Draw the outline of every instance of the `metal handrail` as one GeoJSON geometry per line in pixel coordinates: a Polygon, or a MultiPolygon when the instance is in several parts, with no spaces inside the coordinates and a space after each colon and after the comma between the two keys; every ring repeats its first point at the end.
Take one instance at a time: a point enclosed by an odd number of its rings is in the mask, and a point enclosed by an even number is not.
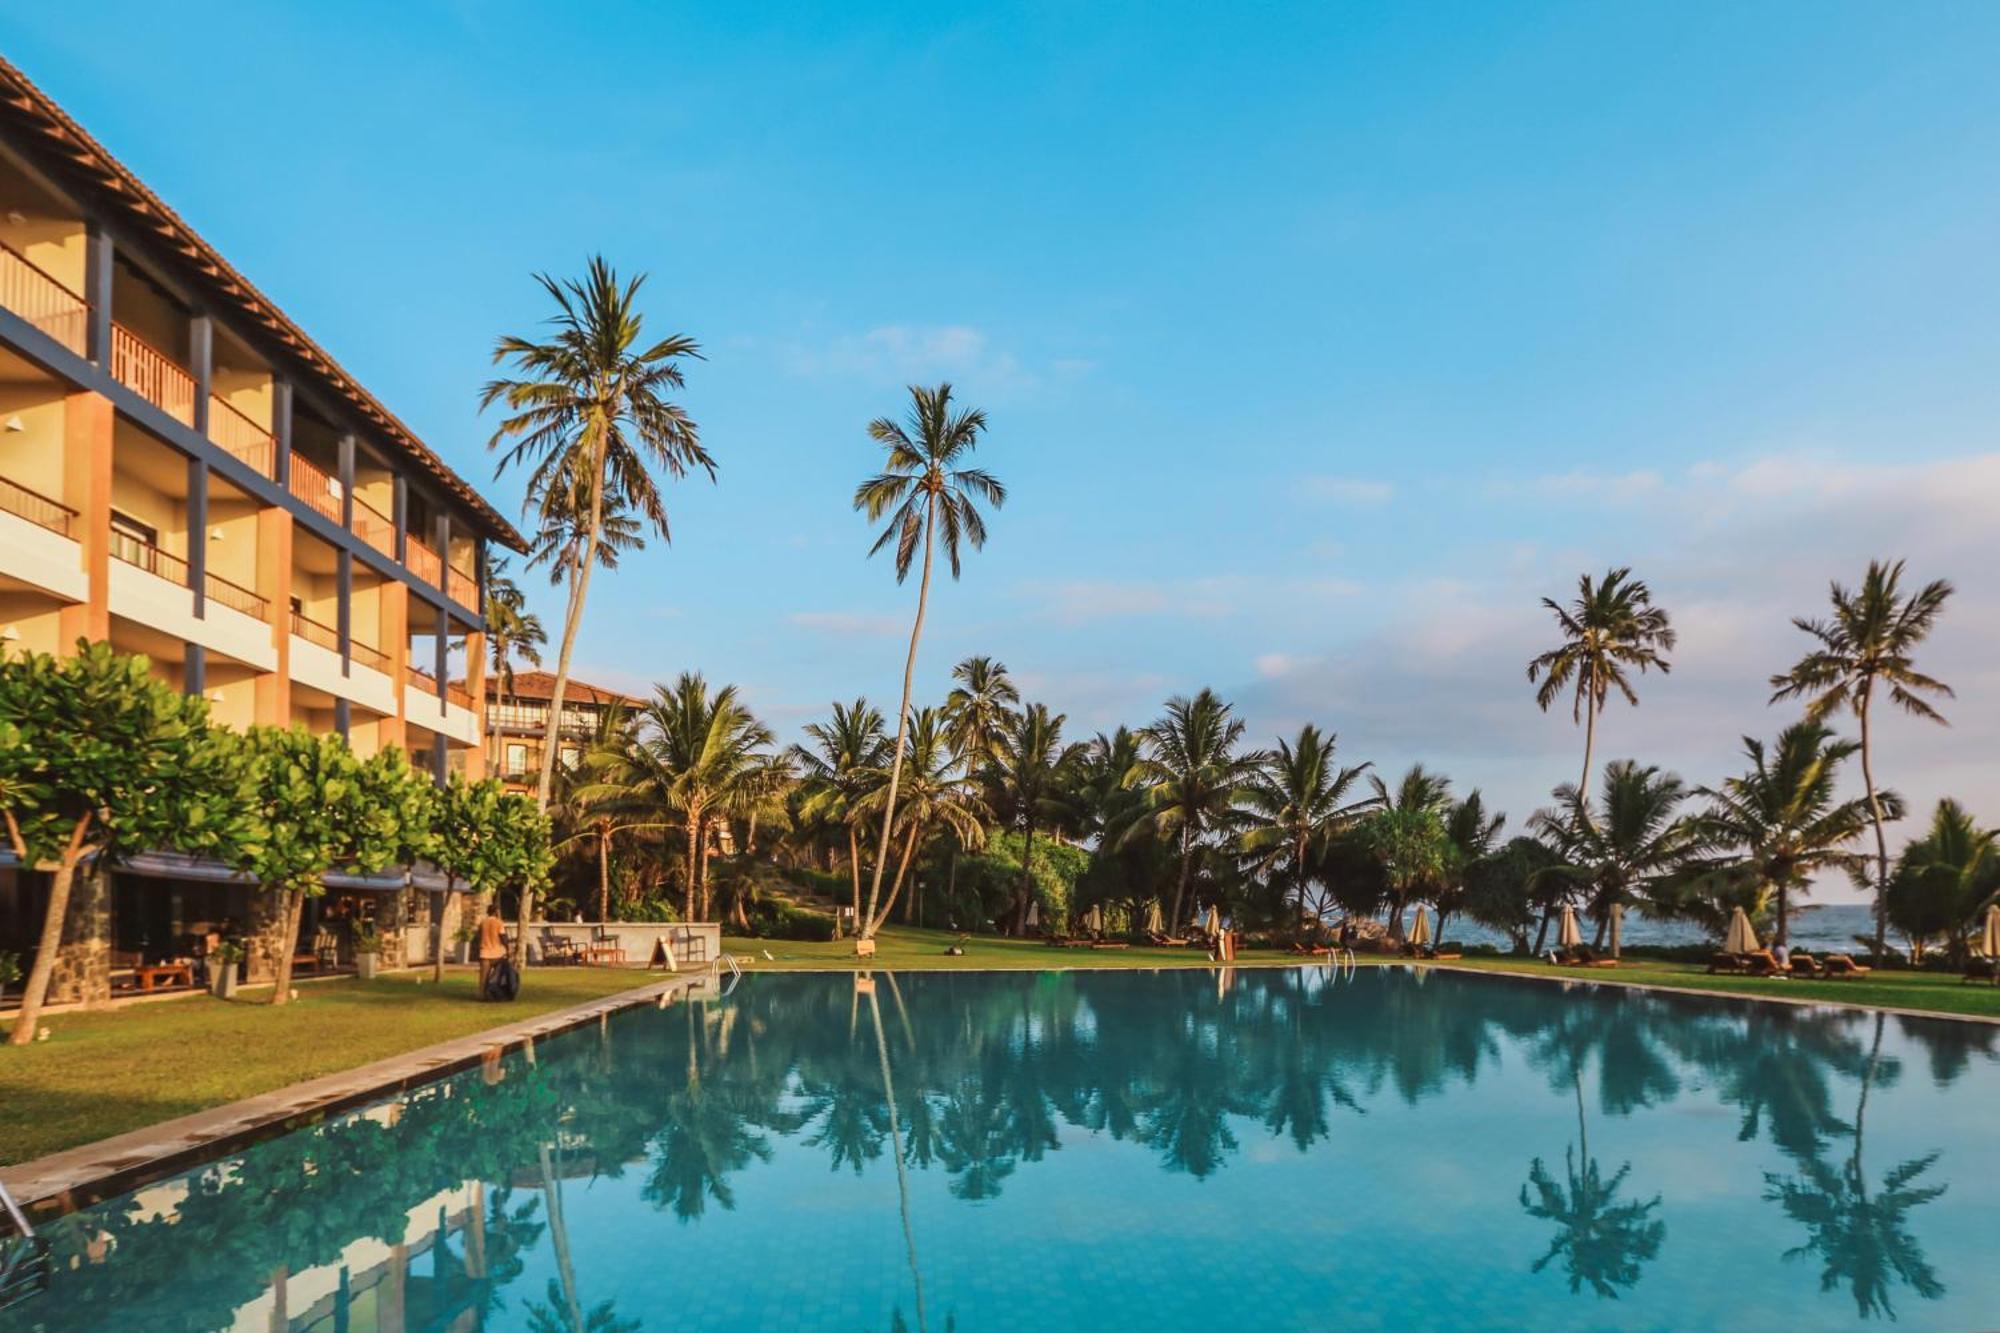
{"type": "Polygon", "coordinates": [[[32,1239],[35,1235],[35,1231],[4,1182],[0,1179],[0,1208],[4,1208],[5,1213],[21,1236],[32,1239]]]}
{"type": "Polygon", "coordinates": [[[38,1235],[4,1183],[0,1181],[0,1208],[12,1224],[18,1236],[26,1245],[25,1253],[10,1257],[0,1267],[0,1310],[9,1309],[48,1290],[50,1276],[50,1247],[47,1239],[38,1235]]]}

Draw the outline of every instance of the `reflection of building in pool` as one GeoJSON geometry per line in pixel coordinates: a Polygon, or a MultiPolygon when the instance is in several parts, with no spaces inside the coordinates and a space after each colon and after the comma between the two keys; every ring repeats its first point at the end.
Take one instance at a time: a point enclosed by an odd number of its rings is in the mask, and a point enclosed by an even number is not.
{"type": "MultiPolygon", "coordinates": [[[[157,677],[208,700],[227,725],[272,724],[341,732],[362,755],[399,745],[436,771],[483,772],[484,638],[481,596],[488,542],[519,548],[522,539],[486,501],[117,160],[8,63],[0,60],[0,648],[66,652],[82,637],[148,656],[157,677]]],[[[191,939],[224,922],[262,926],[263,896],[184,858],[150,858],[79,882],[51,999],[103,999],[117,981],[149,988],[183,982],[191,939]]],[[[47,893],[43,876],[0,862],[0,950],[32,954],[47,893]]],[[[403,910],[401,878],[339,886],[392,925],[403,910]]],[[[268,970],[277,941],[252,948],[251,978],[268,970]]],[[[311,951],[324,923],[311,919],[298,946],[311,951]]]]}

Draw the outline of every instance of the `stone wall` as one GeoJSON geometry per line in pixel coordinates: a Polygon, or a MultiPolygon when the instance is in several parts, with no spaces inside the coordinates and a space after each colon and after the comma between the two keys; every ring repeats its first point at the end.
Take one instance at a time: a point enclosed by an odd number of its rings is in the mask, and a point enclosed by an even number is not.
{"type": "Polygon", "coordinates": [[[261,889],[251,894],[248,917],[245,923],[245,939],[246,951],[245,978],[251,982],[269,982],[275,978],[280,940],[283,933],[284,894],[261,889]]]}
{"type": "Polygon", "coordinates": [[[47,999],[51,1004],[79,1001],[89,1005],[106,1003],[110,997],[111,881],[109,871],[93,866],[79,870],[74,879],[47,999]]]}

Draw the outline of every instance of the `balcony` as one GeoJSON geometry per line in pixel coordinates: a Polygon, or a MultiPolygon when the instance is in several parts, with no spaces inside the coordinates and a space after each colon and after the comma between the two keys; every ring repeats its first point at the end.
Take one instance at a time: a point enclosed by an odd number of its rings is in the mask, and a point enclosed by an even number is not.
{"type": "Polygon", "coordinates": [[[209,437],[216,444],[266,478],[274,477],[276,442],[271,433],[220,397],[210,396],[209,437]]]}
{"type": "Polygon", "coordinates": [[[446,573],[447,582],[446,591],[450,597],[461,605],[474,608],[479,608],[477,583],[471,576],[454,567],[448,567],[446,573]]]}
{"type": "Polygon", "coordinates": [[[269,622],[269,604],[266,598],[212,572],[204,572],[204,594],[207,601],[230,609],[263,622],[269,622]]]}
{"type": "Polygon", "coordinates": [[[88,308],[86,301],[12,248],[0,243],[0,304],[29,323],[78,356],[86,355],[88,308]]]}
{"type": "Polygon", "coordinates": [[[433,586],[441,586],[443,564],[437,553],[413,534],[406,541],[406,564],[410,571],[425,582],[433,586]]]}
{"type": "Polygon", "coordinates": [[[115,321],[111,328],[112,374],[115,379],[184,425],[193,426],[197,384],[190,374],[164,354],[115,321]]]}
{"type": "Polygon", "coordinates": [[[323,470],[300,455],[294,454],[290,457],[289,488],[294,497],[302,501],[338,526],[344,521],[339,484],[323,470]]]}
{"type": "Polygon", "coordinates": [[[355,533],[380,553],[395,558],[395,527],[393,522],[357,495],[354,502],[353,515],[353,528],[355,533]]]}
{"type": "Polygon", "coordinates": [[[330,652],[339,653],[339,636],[337,630],[304,615],[301,611],[294,609],[291,614],[291,633],[330,652]]]}
{"type": "Polygon", "coordinates": [[[0,510],[14,515],[60,536],[74,540],[76,536],[77,511],[14,482],[0,478],[0,510]]]}
{"type": "Polygon", "coordinates": [[[386,675],[389,671],[389,663],[387,655],[378,649],[350,637],[350,657],[353,663],[386,675]]]}
{"type": "Polygon", "coordinates": [[[110,554],[116,559],[181,588],[191,588],[190,570],[187,561],[131,534],[114,528],[111,533],[110,554]]]}

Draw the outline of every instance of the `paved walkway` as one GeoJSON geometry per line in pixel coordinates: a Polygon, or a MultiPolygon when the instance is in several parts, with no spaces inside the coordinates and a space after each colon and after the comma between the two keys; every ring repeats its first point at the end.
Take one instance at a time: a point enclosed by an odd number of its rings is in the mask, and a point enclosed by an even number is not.
{"type": "Polygon", "coordinates": [[[37,1223],[175,1174],[256,1140],[273,1137],[473,1066],[494,1054],[515,1050],[530,1041],[584,1025],[605,1015],[714,983],[711,972],[682,973],[645,986],[431,1046],[0,1169],[0,1180],[37,1223]]]}

